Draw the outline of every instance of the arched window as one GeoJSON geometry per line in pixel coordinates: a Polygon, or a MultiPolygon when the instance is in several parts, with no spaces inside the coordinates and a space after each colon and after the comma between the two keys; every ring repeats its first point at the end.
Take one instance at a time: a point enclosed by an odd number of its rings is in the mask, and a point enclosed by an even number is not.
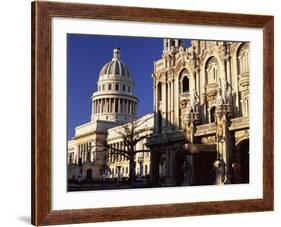
{"type": "Polygon", "coordinates": [[[238,74],[241,75],[241,74],[249,72],[249,44],[247,43],[240,46],[237,52],[238,66],[238,74]]]}
{"type": "Polygon", "coordinates": [[[189,80],[187,76],[184,76],[183,80],[182,81],[182,92],[189,92],[189,80]]]}
{"type": "Polygon", "coordinates": [[[119,84],[115,84],[115,90],[118,91],[119,89],[119,84]]]}
{"type": "Polygon", "coordinates": [[[217,83],[218,81],[218,75],[219,69],[217,59],[215,57],[211,57],[207,62],[206,64],[206,68],[207,82],[209,84],[213,83],[217,83]]]}
{"type": "Polygon", "coordinates": [[[112,85],[110,83],[108,86],[108,90],[112,90],[112,85]]]}
{"type": "Polygon", "coordinates": [[[180,74],[179,79],[179,87],[180,93],[189,92],[190,88],[189,90],[189,73],[187,69],[183,69],[180,74]]]}

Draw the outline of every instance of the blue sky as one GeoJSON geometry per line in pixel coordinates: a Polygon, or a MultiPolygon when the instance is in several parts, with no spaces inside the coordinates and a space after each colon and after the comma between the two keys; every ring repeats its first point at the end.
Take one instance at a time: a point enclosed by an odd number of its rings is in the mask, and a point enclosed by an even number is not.
{"type": "MultiPolygon", "coordinates": [[[[67,128],[68,140],[74,136],[75,127],[90,121],[91,113],[91,99],[92,93],[96,91],[99,73],[103,65],[112,59],[112,50],[117,47],[121,49],[121,59],[128,67],[133,77],[135,84],[135,95],[139,98],[138,109],[138,116],[153,112],[153,92],[151,75],[153,72],[153,62],[161,58],[163,43],[163,39],[157,38],[130,37],[114,36],[108,36],[76,34],[68,34],[67,37],[67,128]]],[[[189,45],[191,41],[185,40],[185,46],[189,45]]]]}

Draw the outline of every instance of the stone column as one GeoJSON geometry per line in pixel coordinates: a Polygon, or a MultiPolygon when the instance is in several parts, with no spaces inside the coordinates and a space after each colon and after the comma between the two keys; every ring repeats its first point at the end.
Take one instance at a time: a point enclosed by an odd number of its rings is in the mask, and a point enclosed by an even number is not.
{"type": "Polygon", "coordinates": [[[227,80],[228,82],[231,86],[232,88],[232,82],[231,73],[230,58],[229,53],[227,53],[226,57],[225,55],[226,68],[227,80]]]}
{"type": "Polygon", "coordinates": [[[101,102],[101,113],[105,112],[104,111],[104,99],[102,97],[101,102]]]}
{"type": "Polygon", "coordinates": [[[121,111],[121,99],[119,98],[117,98],[118,104],[118,113],[122,112],[121,111]]]}
{"type": "Polygon", "coordinates": [[[178,77],[174,82],[175,87],[174,88],[174,107],[175,105],[174,113],[175,117],[174,124],[177,126],[175,127],[179,127],[179,119],[180,121],[179,116],[179,84],[178,77]]]}
{"type": "Polygon", "coordinates": [[[84,163],[87,159],[87,144],[85,142],[84,147],[84,163]]]}
{"type": "Polygon", "coordinates": [[[162,90],[161,88],[162,94],[162,100],[161,98],[162,102],[161,104],[162,106],[162,128],[163,132],[167,129],[165,129],[167,125],[167,101],[166,86],[167,86],[166,82],[162,82],[162,90]]]}
{"type": "Polygon", "coordinates": [[[93,101],[92,104],[92,116],[95,112],[95,101],[93,101]]]}
{"type": "Polygon", "coordinates": [[[174,80],[172,80],[171,83],[171,122],[173,126],[174,124],[174,111],[175,107],[174,102],[175,104],[174,96],[175,98],[174,89],[174,80]]]}
{"type": "Polygon", "coordinates": [[[111,112],[110,111],[110,98],[106,98],[107,104],[107,113],[111,112]]]}
{"type": "Polygon", "coordinates": [[[112,98],[112,113],[115,113],[115,98],[112,98]]]}
{"type": "Polygon", "coordinates": [[[108,111],[108,99],[106,98],[104,99],[105,103],[105,111],[103,111],[107,113],[108,111]]]}
{"type": "Polygon", "coordinates": [[[135,115],[135,104],[136,103],[132,102],[132,114],[135,115]]]}
{"type": "Polygon", "coordinates": [[[231,112],[228,108],[226,104],[221,106],[217,106],[216,109],[216,125],[217,129],[216,130],[217,152],[218,157],[217,158],[216,163],[215,161],[214,166],[216,169],[216,184],[225,184],[230,183],[231,158],[231,154],[233,149],[233,145],[230,130],[229,132],[229,127],[231,123],[227,114],[231,112]]]}
{"type": "Polygon", "coordinates": [[[84,151],[85,153],[85,145],[83,143],[82,148],[82,161],[84,164],[85,155],[84,151]]]}
{"type": "Polygon", "coordinates": [[[96,110],[95,112],[97,115],[98,111],[98,100],[95,100],[95,106],[96,110]]]}
{"type": "Polygon", "coordinates": [[[122,100],[124,101],[123,112],[126,113],[127,113],[127,99],[122,100]]]}
{"type": "Polygon", "coordinates": [[[153,102],[154,106],[154,129],[156,134],[160,133],[158,132],[159,124],[158,126],[159,122],[158,123],[159,116],[159,109],[158,102],[159,104],[158,98],[159,100],[158,95],[158,87],[156,81],[155,81],[153,86],[154,98],[153,102]]]}
{"type": "MultiPolygon", "coordinates": [[[[199,95],[200,96],[200,81],[199,70],[197,67],[195,71],[196,83],[196,89],[199,95]]],[[[199,100],[200,98],[199,96],[199,100]]]]}
{"type": "Polygon", "coordinates": [[[167,118],[166,116],[167,120],[167,127],[171,126],[170,125],[170,108],[171,98],[170,85],[170,81],[168,81],[167,84],[168,97],[167,98],[167,118]]]}

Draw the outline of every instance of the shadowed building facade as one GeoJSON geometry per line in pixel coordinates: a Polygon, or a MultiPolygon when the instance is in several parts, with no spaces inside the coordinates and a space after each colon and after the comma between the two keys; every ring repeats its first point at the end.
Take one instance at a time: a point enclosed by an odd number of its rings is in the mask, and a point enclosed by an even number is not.
{"type": "Polygon", "coordinates": [[[182,39],[164,39],[162,58],[154,62],[153,82],[154,98],[154,133],[149,139],[147,145],[151,150],[151,175],[154,185],[199,185],[233,183],[249,183],[249,43],[236,42],[206,41],[193,40],[190,47],[185,48],[182,39]]]}

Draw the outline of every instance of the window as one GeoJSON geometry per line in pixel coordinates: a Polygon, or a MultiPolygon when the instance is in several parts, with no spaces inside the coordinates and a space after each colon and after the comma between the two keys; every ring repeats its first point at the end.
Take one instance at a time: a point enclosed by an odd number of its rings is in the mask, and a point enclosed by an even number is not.
{"type": "Polygon", "coordinates": [[[206,64],[206,68],[207,82],[209,84],[213,83],[217,83],[218,79],[218,63],[216,58],[215,57],[211,57],[207,62],[206,64]]]}
{"type": "Polygon", "coordinates": [[[128,92],[131,92],[131,88],[132,87],[128,86],[128,92]]]}
{"type": "Polygon", "coordinates": [[[182,81],[182,92],[188,92],[189,90],[189,80],[187,76],[185,76],[182,81]]]}
{"type": "Polygon", "coordinates": [[[105,90],[105,85],[102,85],[102,90],[105,90]]]}
{"type": "Polygon", "coordinates": [[[215,121],[215,107],[212,107],[210,110],[210,123],[216,122],[215,121]]]}
{"type": "Polygon", "coordinates": [[[115,90],[118,91],[119,89],[119,84],[115,84],[115,90]]]}
{"type": "Polygon", "coordinates": [[[180,72],[179,81],[178,79],[180,93],[189,92],[189,73],[187,69],[186,68],[184,69],[180,72]]]}
{"type": "Polygon", "coordinates": [[[126,89],[126,87],[123,83],[122,90],[125,91],[126,89]]]}
{"type": "Polygon", "coordinates": [[[108,86],[108,90],[112,90],[112,85],[110,83],[108,86]]]}
{"type": "Polygon", "coordinates": [[[238,54],[238,71],[239,75],[245,73],[249,72],[249,64],[248,59],[249,45],[246,43],[239,47],[238,54]]]}

